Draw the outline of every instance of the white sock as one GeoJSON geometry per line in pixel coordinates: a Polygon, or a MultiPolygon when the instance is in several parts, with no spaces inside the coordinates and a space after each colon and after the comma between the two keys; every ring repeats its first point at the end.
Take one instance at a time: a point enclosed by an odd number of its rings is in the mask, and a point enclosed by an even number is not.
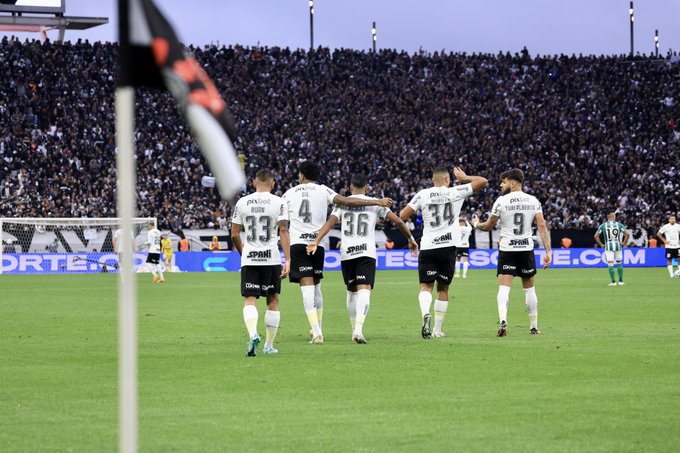
{"type": "Polygon", "coordinates": [[[304,309],[313,332],[313,335],[316,336],[323,334],[319,325],[317,312],[315,304],[315,287],[311,285],[308,286],[302,286],[301,289],[303,300],[304,309]]]}
{"type": "Polygon", "coordinates": [[[315,294],[314,298],[317,312],[317,316],[320,330],[322,329],[323,307],[323,298],[321,290],[321,286],[320,283],[314,286],[315,290],[315,294]]]}
{"type": "Polygon", "coordinates": [[[370,307],[370,297],[371,291],[367,289],[362,289],[357,292],[356,303],[356,320],[354,330],[354,335],[363,335],[363,326],[370,307]]]}
{"type": "Polygon", "coordinates": [[[421,318],[430,313],[430,309],[432,302],[432,293],[425,291],[420,291],[418,298],[420,306],[421,314],[421,318]]]}
{"type": "Polygon", "coordinates": [[[148,263],[148,267],[151,272],[155,278],[156,277],[157,277],[156,265],[152,263],[148,263]]]}
{"type": "Polygon", "coordinates": [[[499,319],[501,321],[507,321],[507,314],[509,299],[509,295],[511,287],[507,286],[500,285],[498,290],[497,299],[499,319]]]}
{"type": "Polygon", "coordinates": [[[469,265],[470,264],[466,261],[464,262],[463,263],[463,274],[464,278],[466,276],[469,265]]]}
{"type": "Polygon", "coordinates": [[[668,265],[667,268],[669,272],[670,277],[673,277],[673,265],[671,264],[672,265],[668,265]]]}
{"type": "Polygon", "coordinates": [[[530,322],[532,328],[538,328],[537,321],[538,312],[537,307],[538,301],[537,296],[535,290],[535,286],[530,288],[524,288],[525,296],[525,301],[530,322]]]}
{"type": "Polygon", "coordinates": [[[455,265],[455,273],[456,275],[459,274],[461,263],[460,261],[457,261],[455,265]]]}
{"type": "Polygon", "coordinates": [[[280,311],[266,310],[264,319],[266,331],[266,335],[265,348],[272,348],[274,340],[276,336],[280,322],[280,311]]]}
{"type": "Polygon", "coordinates": [[[435,300],[435,321],[434,332],[440,332],[445,318],[449,302],[442,300],[435,300]]]}
{"type": "Polygon", "coordinates": [[[357,299],[358,293],[356,292],[352,292],[348,290],[347,293],[347,297],[346,301],[347,309],[350,321],[353,329],[355,328],[356,310],[357,299]]]}
{"type": "Polygon", "coordinates": [[[243,312],[243,316],[244,320],[248,333],[251,338],[257,334],[258,312],[256,306],[247,304],[248,305],[244,305],[243,312]]]}
{"type": "Polygon", "coordinates": [[[157,269],[157,271],[161,280],[165,279],[164,278],[163,272],[160,265],[156,265],[157,269]]]}

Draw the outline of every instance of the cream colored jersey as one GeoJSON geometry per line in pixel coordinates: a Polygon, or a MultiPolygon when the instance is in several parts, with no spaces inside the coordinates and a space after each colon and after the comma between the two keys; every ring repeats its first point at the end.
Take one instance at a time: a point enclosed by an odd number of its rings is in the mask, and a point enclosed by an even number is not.
{"type": "Polygon", "coordinates": [[[233,224],[242,225],[245,235],[240,265],[245,266],[281,265],[281,259],[278,247],[278,225],[280,221],[288,220],[288,213],[283,199],[268,192],[256,192],[237,200],[232,219],[233,224]]]}
{"type": "Polygon", "coordinates": [[[149,253],[161,253],[161,243],[160,245],[161,237],[161,232],[156,228],[152,228],[154,229],[149,230],[148,235],[147,244],[149,247],[149,253]]]}
{"type": "Polygon", "coordinates": [[[332,204],[337,193],[326,186],[314,183],[300,184],[290,189],[282,196],[287,206],[288,214],[291,223],[289,228],[291,241],[291,245],[300,244],[311,244],[316,238],[320,229],[327,220],[327,216],[328,206],[332,204]]]}
{"type": "Polygon", "coordinates": [[[542,213],[542,208],[540,202],[533,196],[520,191],[516,192],[511,192],[498,198],[494,204],[492,209],[491,214],[498,217],[501,229],[500,248],[501,251],[526,251],[534,249],[532,226],[536,213],[542,213]]]}
{"type": "MultiPolygon", "coordinates": [[[[352,207],[340,206],[336,206],[331,215],[339,219],[341,226],[341,260],[348,260],[361,257],[366,257],[376,259],[375,228],[378,219],[384,219],[390,211],[388,208],[376,206],[352,207]]],[[[376,199],[363,195],[352,195],[351,198],[370,199],[376,199]]]]}
{"type": "Polygon", "coordinates": [[[680,248],[680,224],[677,223],[673,224],[668,223],[659,230],[659,233],[663,234],[666,239],[666,243],[665,247],[671,249],[676,249],[680,248]]]}
{"type": "Polygon", "coordinates": [[[459,226],[460,233],[459,240],[457,247],[468,248],[470,247],[469,240],[470,236],[472,232],[472,227],[469,222],[465,221],[465,226],[459,226]]]}
{"type": "Polygon", "coordinates": [[[455,246],[459,243],[460,231],[458,223],[458,217],[464,200],[473,193],[471,183],[452,187],[433,187],[421,190],[408,204],[414,211],[422,213],[424,227],[421,242],[421,250],[425,250],[455,246]]]}

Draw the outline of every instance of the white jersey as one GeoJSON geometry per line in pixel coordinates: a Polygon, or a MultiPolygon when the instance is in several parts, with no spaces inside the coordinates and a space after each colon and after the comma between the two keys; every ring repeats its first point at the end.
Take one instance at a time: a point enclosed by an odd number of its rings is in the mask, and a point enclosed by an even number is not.
{"type": "Polygon", "coordinates": [[[148,235],[147,244],[149,247],[149,253],[160,253],[161,249],[160,245],[161,237],[161,232],[156,228],[152,228],[154,229],[149,230],[148,235]]]}
{"type": "MultiPolygon", "coordinates": [[[[114,232],[113,239],[113,243],[115,244],[115,248],[118,254],[120,251],[120,247],[121,243],[120,242],[122,233],[122,229],[118,229],[114,232]]],[[[135,248],[135,237],[133,232],[131,230],[130,234],[131,242],[133,247],[133,251],[135,248]]]]}
{"type": "Polygon", "coordinates": [[[680,248],[680,224],[676,223],[674,224],[666,223],[659,231],[659,233],[663,234],[666,239],[666,243],[665,247],[671,249],[676,249],[680,248]]]}
{"type": "MultiPolygon", "coordinates": [[[[384,219],[390,211],[388,208],[376,206],[352,207],[340,206],[336,206],[331,214],[339,219],[341,226],[341,260],[348,260],[361,257],[366,257],[376,259],[375,228],[378,219],[384,219]]],[[[352,195],[353,198],[370,199],[375,199],[362,195],[352,195]]]]}
{"type": "Polygon", "coordinates": [[[520,191],[516,191],[503,195],[497,199],[492,208],[491,214],[500,218],[501,235],[500,242],[500,251],[528,251],[534,249],[532,226],[536,213],[542,213],[542,208],[540,202],[533,196],[520,191]]]}
{"type": "Polygon", "coordinates": [[[287,205],[288,213],[290,224],[289,228],[291,240],[291,245],[300,244],[311,244],[316,238],[320,229],[327,220],[327,214],[328,206],[332,204],[337,193],[326,186],[314,183],[306,183],[300,184],[290,189],[283,195],[283,199],[287,205]]]}
{"type": "Polygon", "coordinates": [[[281,259],[278,247],[278,225],[280,221],[288,220],[287,210],[282,198],[267,192],[256,192],[237,200],[232,219],[233,224],[242,225],[245,235],[241,259],[241,266],[247,266],[281,265],[281,259]]]}
{"type": "Polygon", "coordinates": [[[471,183],[452,187],[433,187],[421,190],[408,204],[414,211],[422,213],[424,228],[421,243],[421,250],[425,250],[456,246],[459,242],[460,232],[458,217],[464,200],[473,193],[471,183]]]}
{"type": "Polygon", "coordinates": [[[456,247],[469,248],[469,239],[472,232],[472,227],[469,222],[465,221],[465,226],[459,226],[460,231],[459,242],[456,247]]]}

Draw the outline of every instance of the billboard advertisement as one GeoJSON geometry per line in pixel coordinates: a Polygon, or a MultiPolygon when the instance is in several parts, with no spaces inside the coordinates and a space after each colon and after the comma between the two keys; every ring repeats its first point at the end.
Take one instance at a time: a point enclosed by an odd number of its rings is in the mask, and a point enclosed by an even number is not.
{"type": "MultiPolygon", "coordinates": [[[[2,273],[7,274],[39,274],[116,272],[118,256],[112,253],[3,253],[2,258],[2,273]]],[[[232,272],[240,270],[240,255],[235,252],[187,252],[174,254],[175,265],[180,271],[191,272],[232,272]]],[[[591,268],[606,267],[603,249],[577,248],[573,249],[553,249],[553,268],[591,268]]],[[[666,267],[666,262],[664,248],[629,248],[623,250],[623,264],[628,267],[666,267]]],[[[417,257],[413,257],[408,250],[377,250],[377,266],[379,270],[400,270],[417,269],[417,257]]],[[[471,249],[469,259],[471,269],[495,269],[498,258],[498,249],[471,249]]],[[[340,270],[340,252],[336,250],[326,251],[325,262],[325,270],[331,271],[340,270]]],[[[138,270],[143,271],[146,254],[137,252],[135,256],[135,265],[138,270]]],[[[544,253],[543,249],[536,249],[537,266],[539,266],[544,253]]]]}

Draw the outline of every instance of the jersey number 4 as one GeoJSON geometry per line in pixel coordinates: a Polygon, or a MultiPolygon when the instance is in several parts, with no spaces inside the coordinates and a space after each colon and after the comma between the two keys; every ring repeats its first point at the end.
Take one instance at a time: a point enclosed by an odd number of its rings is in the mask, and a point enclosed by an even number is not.
{"type": "Polygon", "coordinates": [[[309,199],[303,199],[300,206],[298,214],[299,217],[302,218],[303,223],[311,223],[312,219],[312,216],[310,208],[310,203],[309,199]]]}

